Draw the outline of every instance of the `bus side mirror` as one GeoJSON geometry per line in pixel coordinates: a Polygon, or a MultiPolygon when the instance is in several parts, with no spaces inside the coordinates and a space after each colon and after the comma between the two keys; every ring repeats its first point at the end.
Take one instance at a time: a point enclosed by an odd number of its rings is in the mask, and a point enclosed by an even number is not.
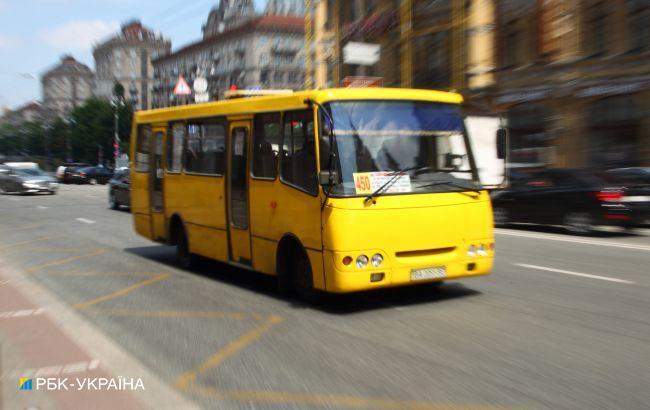
{"type": "Polygon", "coordinates": [[[320,171],[319,176],[319,181],[320,185],[326,186],[335,185],[338,183],[338,173],[335,171],[324,171],[320,171]],[[330,179],[334,183],[330,184],[330,179]]]}
{"type": "Polygon", "coordinates": [[[496,135],[496,141],[497,159],[505,159],[507,151],[507,132],[505,128],[498,128],[496,135]]]}

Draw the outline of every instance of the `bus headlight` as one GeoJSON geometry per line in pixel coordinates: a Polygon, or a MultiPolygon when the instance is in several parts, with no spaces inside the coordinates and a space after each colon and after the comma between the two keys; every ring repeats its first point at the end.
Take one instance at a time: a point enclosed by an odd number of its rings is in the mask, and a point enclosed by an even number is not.
{"type": "Polygon", "coordinates": [[[478,255],[481,256],[487,256],[487,247],[483,244],[481,244],[478,249],[478,255]]]}
{"type": "Polygon", "coordinates": [[[362,255],[358,257],[356,261],[356,266],[359,268],[365,268],[368,264],[369,260],[367,256],[366,255],[362,255]]]}
{"type": "Polygon", "coordinates": [[[473,257],[475,257],[477,254],[477,249],[475,245],[470,245],[467,252],[468,256],[473,257]]]}
{"type": "Polygon", "coordinates": [[[372,256],[371,261],[373,267],[380,267],[383,262],[383,256],[380,254],[376,254],[372,256]]]}

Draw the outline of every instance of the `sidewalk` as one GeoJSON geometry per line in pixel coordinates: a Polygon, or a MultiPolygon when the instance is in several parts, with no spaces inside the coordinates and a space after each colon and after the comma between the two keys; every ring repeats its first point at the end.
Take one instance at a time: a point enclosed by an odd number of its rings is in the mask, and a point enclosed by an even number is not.
{"type": "Polygon", "coordinates": [[[70,307],[63,304],[35,281],[19,271],[10,269],[0,258],[0,409],[87,409],[195,408],[195,406],[163,382],[111,340],[97,330],[70,307]],[[21,382],[31,378],[31,390],[20,390],[21,382]]]}

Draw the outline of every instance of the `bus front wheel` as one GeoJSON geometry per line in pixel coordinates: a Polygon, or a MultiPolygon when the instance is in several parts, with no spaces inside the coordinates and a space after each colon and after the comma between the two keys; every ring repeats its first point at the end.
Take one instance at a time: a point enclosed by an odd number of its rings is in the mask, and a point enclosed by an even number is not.
{"type": "Polygon", "coordinates": [[[296,259],[294,260],[292,276],[293,287],[299,298],[303,300],[303,301],[312,302],[316,301],[317,295],[313,285],[313,276],[311,267],[308,256],[301,252],[296,255],[296,259]]]}

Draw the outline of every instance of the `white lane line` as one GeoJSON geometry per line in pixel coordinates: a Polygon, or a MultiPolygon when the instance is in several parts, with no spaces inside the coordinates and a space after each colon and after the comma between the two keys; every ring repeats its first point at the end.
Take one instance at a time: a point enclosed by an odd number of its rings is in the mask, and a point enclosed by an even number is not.
{"type": "Polygon", "coordinates": [[[42,206],[37,206],[37,209],[44,210],[48,209],[48,207],[42,206]]]}
{"type": "Polygon", "coordinates": [[[76,218],[77,221],[88,224],[95,224],[95,221],[90,220],[85,218],[76,218]]]}
{"type": "Polygon", "coordinates": [[[14,311],[10,311],[0,312],[0,319],[18,318],[25,317],[37,316],[41,315],[45,313],[45,309],[41,308],[37,309],[31,309],[14,311]]]}
{"type": "Polygon", "coordinates": [[[68,375],[78,373],[83,373],[92,371],[98,369],[100,364],[99,360],[95,359],[90,361],[82,361],[64,364],[38,368],[29,368],[13,372],[14,377],[52,377],[68,375]]]}
{"type": "Polygon", "coordinates": [[[650,246],[645,245],[641,245],[611,242],[589,239],[578,238],[552,234],[538,234],[521,232],[517,232],[501,229],[495,229],[495,233],[501,235],[512,236],[555,241],[576,243],[600,246],[612,247],[646,251],[650,251],[650,246]]]}
{"type": "Polygon", "coordinates": [[[629,284],[633,284],[636,282],[626,280],[609,277],[589,274],[587,274],[552,268],[539,266],[535,265],[523,264],[518,263],[513,265],[521,267],[530,269],[547,271],[552,272],[559,273],[581,277],[619,283],[629,284]]]}
{"type": "Polygon", "coordinates": [[[85,197],[90,198],[97,198],[97,196],[93,195],[88,195],[85,197]]]}

